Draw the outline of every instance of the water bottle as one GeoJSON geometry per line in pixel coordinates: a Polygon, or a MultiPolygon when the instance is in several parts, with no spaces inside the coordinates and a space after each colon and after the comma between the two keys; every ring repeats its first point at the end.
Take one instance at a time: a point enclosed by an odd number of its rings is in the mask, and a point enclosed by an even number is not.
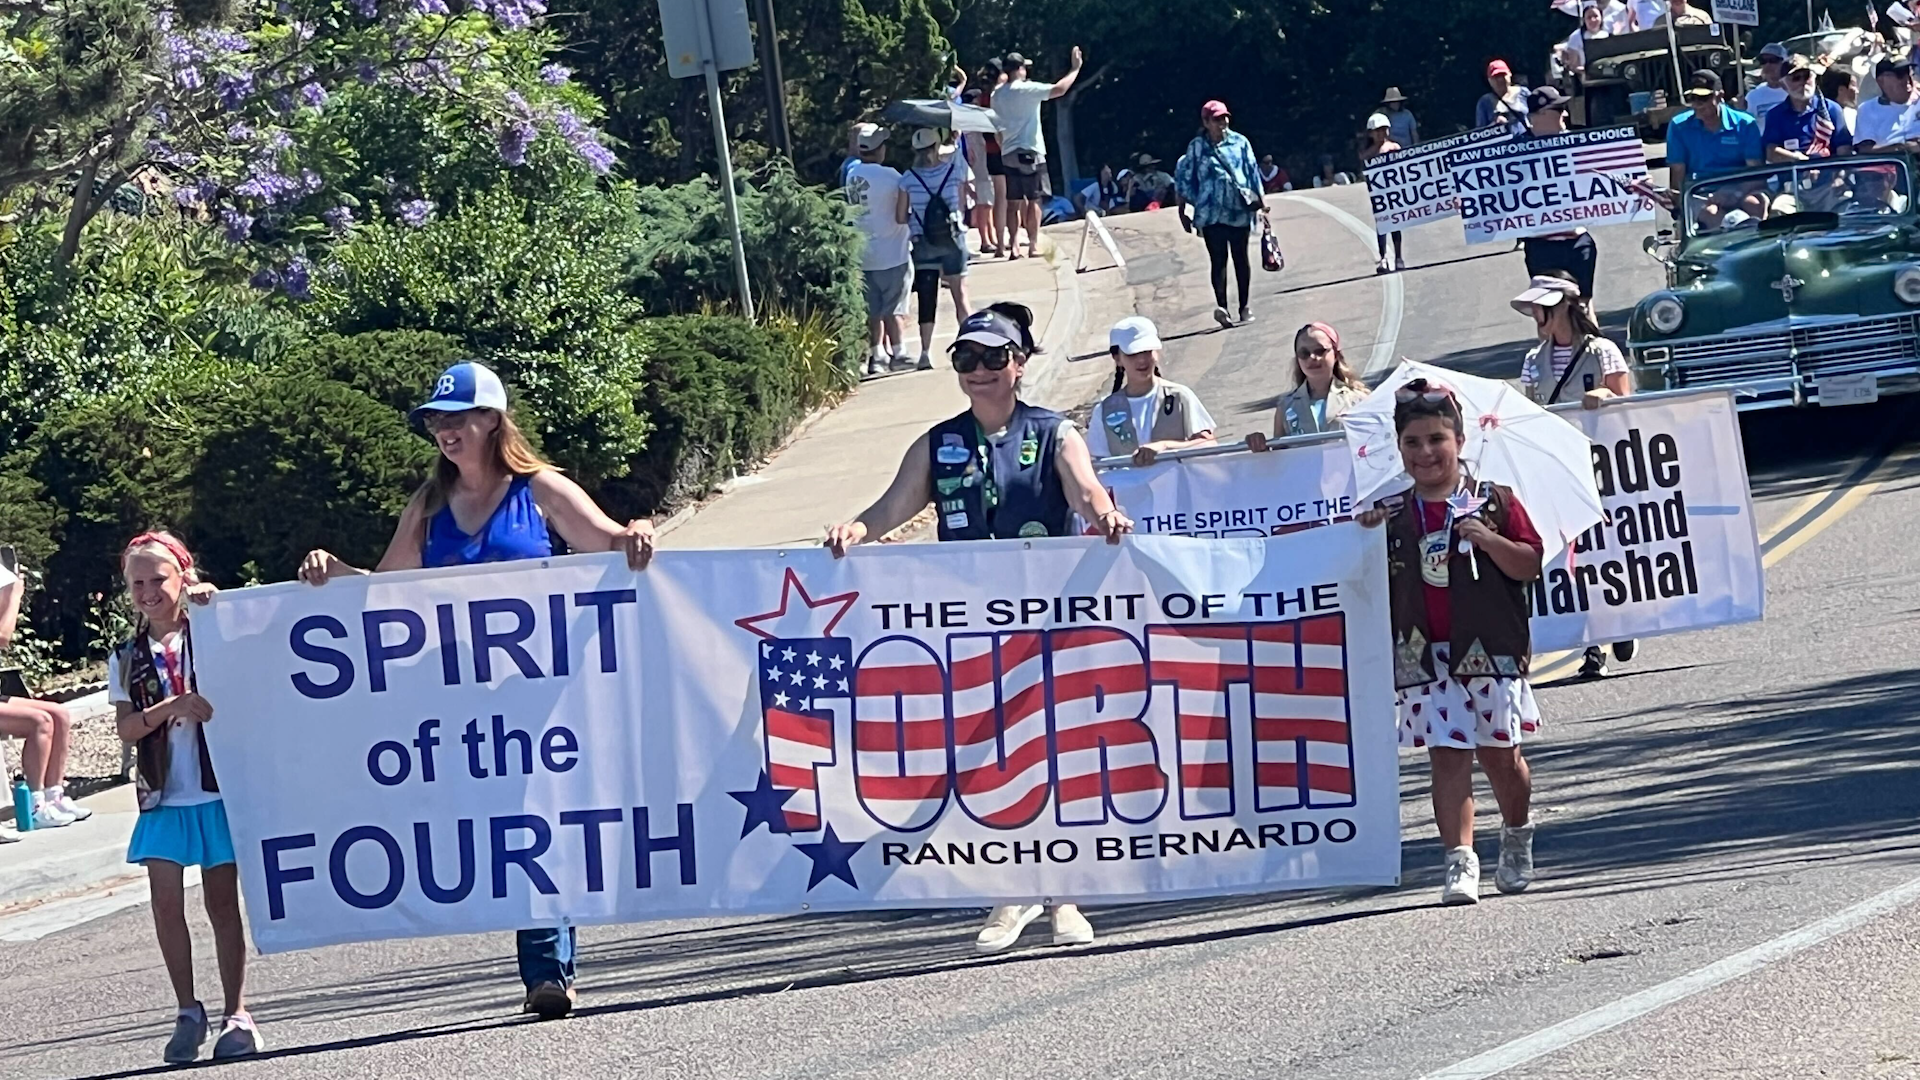
{"type": "Polygon", "coordinates": [[[13,799],[15,815],[15,828],[18,833],[32,830],[32,792],[23,777],[17,781],[13,789],[13,799]]]}

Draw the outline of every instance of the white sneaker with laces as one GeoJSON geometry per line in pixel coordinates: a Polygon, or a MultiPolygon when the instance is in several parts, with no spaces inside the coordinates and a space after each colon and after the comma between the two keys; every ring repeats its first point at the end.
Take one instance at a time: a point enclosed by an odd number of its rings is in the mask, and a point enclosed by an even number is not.
{"type": "Polygon", "coordinates": [[[1095,933],[1090,923],[1075,905],[1055,905],[1051,913],[1052,943],[1061,946],[1091,944],[1095,939],[1095,933]]]}
{"type": "Polygon", "coordinates": [[[1002,905],[993,909],[986,923],[976,937],[976,950],[985,953],[998,952],[1012,945],[1018,938],[1025,927],[1041,915],[1044,909],[1040,904],[1002,905]]]}
{"type": "Polygon", "coordinates": [[[1441,895],[1441,904],[1448,906],[1477,904],[1479,896],[1480,870],[1478,857],[1471,847],[1458,847],[1448,851],[1444,883],[1441,895]]]}
{"type": "Polygon", "coordinates": [[[64,786],[56,785],[47,791],[47,801],[56,806],[64,813],[70,816],[76,821],[84,821],[94,815],[92,810],[77,803],[66,793],[64,786]]]}
{"type": "Polygon", "coordinates": [[[1517,894],[1528,888],[1534,877],[1534,869],[1532,849],[1535,827],[1533,822],[1517,827],[1503,827],[1497,868],[1495,878],[1497,890],[1504,894],[1517,894]]]}
{"type": "Polygon", "coordinates": [[[55,804],[44,801],[34,808],[32,816],[32,827],[36,829],[64,827],[73,824],[76,819],[63,811],[55,804]]]}

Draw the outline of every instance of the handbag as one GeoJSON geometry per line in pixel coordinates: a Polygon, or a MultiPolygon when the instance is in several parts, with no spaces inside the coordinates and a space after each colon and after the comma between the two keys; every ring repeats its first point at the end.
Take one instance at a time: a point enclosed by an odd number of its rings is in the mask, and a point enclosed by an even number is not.
{"type": "Polygon", "coordinates": [[[1201,139],[1206,142],[1209,150],[1230,181],[1234,182],[1243,205],[1249,211],[1258,211],[1264,209],[1264,196],[1260,189],[1248,186],[1239,182],[1239,178],[1221,155],[1217,144],[1202,135],[1201,139]]]}
{"type": "Polygon", "coordinates": [[[1284,269],[1285,263],[1279,242],[1269,222],[1262,222],[1261,248],[1262,266],[1265,271],[1278,272],[1284,269]]]}

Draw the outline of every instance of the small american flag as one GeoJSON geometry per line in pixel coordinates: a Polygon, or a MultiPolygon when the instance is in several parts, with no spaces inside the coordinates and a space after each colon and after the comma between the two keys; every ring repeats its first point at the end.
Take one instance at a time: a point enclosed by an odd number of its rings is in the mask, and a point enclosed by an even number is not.
{"type": "Polygon", "coordinates": [[[1190,819],[1234,814],[1233,759],[1230,713],[1238,684],[1246,684],[1251,706],[1256,811],[1355,805],[1352,749],[1347,692],[1344,616],[1328,615],[1249,627],[1156,626],[1149,629],[1153,682],[1174,685],[1182,814],[1190,819]]]}
{"type": "Polygon", "coordinates": [[[1460,491],[1449,497],[1447,503],[1452,519],[1459,520],[1472,516],[1480,511],[1488,502],[1486,498],[1467,491],[1460,491]]]}
{"type": "Polygon", "coordinates": [[[1813,125],[1813,138],[1807,150],[1808,157],[1823,157],[1829,155],[1832,136],[1834,132],[1834,126],[1828,114],[1826,100],[1822,97],[1816,103],[1813,125]]]}
{"type": "Polygon", "coordinates": [[[1654,185],[1647,176],[1624,179],[1623,184],[1628,190],[1645,198],[1669,212],[1673,210],[1674,204],[1672,192],[1654,185]]]}
{"type": "Polygon", "coordinates": [[[1621,174],[1646,175],[1645,152],[1638,138],[1634,137],[1575,149],[1571,152],[1575,173],[1609,175],[1621,174]]]}
{"type": "Polygon", "coordinates": [[[825,637],[821,638],[774,638],[761,640],[758,659],[760,698],[764,721],[769,777],[775,786],[796,791],[783,808],[790,832],[810,832],[820,828],[820,806],[815,767],[832,745],[834,716],[829,703],[848,699],[853,664],[850,638],[825,637]]]}

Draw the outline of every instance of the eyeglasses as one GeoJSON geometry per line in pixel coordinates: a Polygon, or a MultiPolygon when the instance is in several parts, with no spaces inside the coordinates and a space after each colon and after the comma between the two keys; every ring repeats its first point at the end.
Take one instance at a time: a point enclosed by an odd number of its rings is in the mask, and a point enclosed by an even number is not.
{"type": "Polygon", "coordinates": [[[953,366],[956,373],[966,374],[982,367],[990,371],[1001,371],[1011,363],[1012,357],[1011,349],[1007,346],[988,347],[970,343],[963,343],[954,351],[953,366]]]}
{"type": "Polygon", "coordinates": [[[1792,82],[1801,82],[1811,80],[1812,76],[1811,72],[1803,69],[1789,73],[1786,77],[1785,81],[1792,82]]]}
{"type": "Polygon", "coordinates": [[[456,411],[429,411],[423,417],[421,423],[428,432],[433,433],[465,426],[480,410],[475,409],[456,411]]]}
{"type": "Polygon", "coordinates": [[[1454,402],[1453,392],[1444,388],[1435,388],[1428,384],[1411,383],[1395,392],[1396,402],[1401,403],[1412,403],[1417,401],[1432,405],[1454,402]]]}
{"type": "Polygon", "coordinates": [[[1296,349],[1296,360],[1315,360],[1327,357],[1332,354],[1332,350],[1326,347],[1314,345],[1307,345],[1296,349]]]}

